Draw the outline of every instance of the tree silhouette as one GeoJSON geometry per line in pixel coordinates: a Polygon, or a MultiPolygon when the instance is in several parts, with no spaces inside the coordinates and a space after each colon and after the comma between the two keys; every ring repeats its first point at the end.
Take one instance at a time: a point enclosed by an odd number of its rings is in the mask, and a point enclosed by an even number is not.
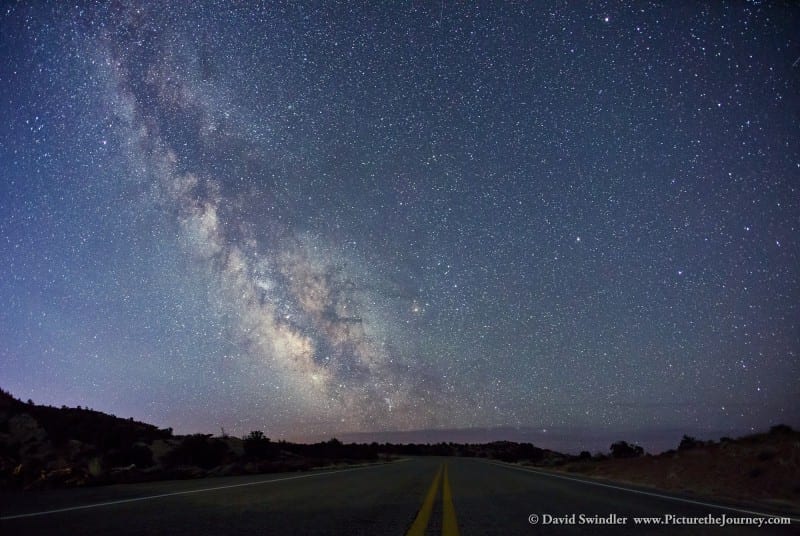
{"type": "Polygon", "coordinates": [[[243,440],[243,447],[246,455],[253,458],[265,458],[270,456],[273,451],[272,445],[269,438],[265,437],[263,432],[255,430],[257,431],[251,431],[243,440]]]}
{"type": "Polygon", "coordinates": [[[612,457],[617,458],[633,458],[641,456],[644,454],[644,450],[641,446],[630,444],[625,441],[619,441],[612,444],[610,448],[612,457]]]}
{"type": "Polygon", "coordinates": [[[687,435],[683,435],[683,437],[678,447],[678,450],[686,450],[694,448],[700,445],[701,443],[693,437],[687,435]]]}

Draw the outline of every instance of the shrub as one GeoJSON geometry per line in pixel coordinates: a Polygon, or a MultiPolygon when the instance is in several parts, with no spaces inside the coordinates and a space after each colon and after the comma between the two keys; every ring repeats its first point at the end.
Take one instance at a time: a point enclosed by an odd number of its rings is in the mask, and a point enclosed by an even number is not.
{"type": "Polygon", "coordinates": [[[678,450],[687,450],[695,448],[703,444],[701,442],[690,436],[684,435],[678,447],[678,450]]]}
{"type": "Polygon", "coordinates": [[[642,456],[644,453],[643,447],[633,444],[629,444],[625,441],[619,441],[612,444],[610,448],[612,457],[615,458],[633,458],[642,456]]]}
{"type": "Polygon", "coordinates": [[[113,467],[126,466],[133,464],[140,468],[149,467],[153,465],[153,458],[152,451],[146,446],[139,444],[134,444],[128,447],[110,451],[106,458],[109,465],[113,467]]]}
{"type": "Polygon", "coordinates": [[[782,434],[788,434],[794,431],[789,425],[782,424],[778,424],[771,427],[768,433],[777,435],[782,434]]]}
{"type": "Polygon", "coordinates": [[[209,435],[199,434],[184,437],[182,443],[167,454],[164,458],[164,462],[168,465],[193,465],[205,469],[209,469],[221,465],[230,452],[228,446],[224,441],[217,439],[211,439],[209,435]]]}
{"type": "Polygon", "coordinates": [[[270,439],[264,436],[263,432],[259,431],[253,431],[243,439],[243,446],[245,454],[249,457],[254,458],[265,458],[271,456],[273,449],[270,439]]]}

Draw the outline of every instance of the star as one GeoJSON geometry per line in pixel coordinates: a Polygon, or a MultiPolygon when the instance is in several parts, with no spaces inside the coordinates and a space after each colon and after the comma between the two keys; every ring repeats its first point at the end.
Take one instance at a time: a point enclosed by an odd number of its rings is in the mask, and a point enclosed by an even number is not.
{"type": "Polygon", "coordinates": [[[795,43],[800,14],[782,5],[737,6],[718,12],[693,5],[680,10],[572,4],[530,12],[501,2],[431,7],[387,3],[378,10],[347,10],[331,2],[285,10],[218,4],[77,6],[57,1],[47,8],[23,2],[4,9],[0,175],[4,178],[0,201],[0,365],[3,388],[22,398],[56,406],[77,404],[174,427],[178,433],[267,431],[270,437],[298,440],[328,439],[348,431],[521,428],[536,441],[553,441],[559,430],[606,448],[622,434],[647,430],[654,449],[675,447],[675,429],[699,436],[719,430],[744,431],[778,420],[800,425],[796,396],[799,286],[797,156],[791,136],[799,110],[793,50],[775,43],[795,43]]]}

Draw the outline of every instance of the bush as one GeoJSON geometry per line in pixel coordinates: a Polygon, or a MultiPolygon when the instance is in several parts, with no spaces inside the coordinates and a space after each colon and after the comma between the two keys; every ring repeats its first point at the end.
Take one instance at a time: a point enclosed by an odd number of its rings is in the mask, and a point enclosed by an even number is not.
{"type": "Polygon", "coordinates": [[[678,450],[687,450],[695,448],[703,444],[701,442],[690,436],[684,435],[678,447],[678,450]]]}
{"type": "Polygon", "coordinates": [[[630,444],[625,441],[619,441],[612,444],[610,448],[612,458],[633,458],[642,456],[645,452],[641,446],[630,444]]]}
{"type": "Polygon", "coordinates": [[[132,464],[139,468],[149,467],[153,465],[153,458],[152,451],[146,446],[139,444],[135,444],[126,448],[118,449],[110,451],[106,458],[109,465],[113,467],[128,466],[132,464]]]}
{"type": "Polygon", "coordinates": [[[230,451],[228,446],[224,441],[217,439],[211,439],[209,435],[199,434],[186,436],[178,447],[169,452],[164,458],[165,464],[174,466],[183,465],[190,465],[197,466],[204,469],[210,469],[223,464],[230,451]]]}
{"type": "Polygon", "coordinates": [[[265,437],[262,431],[253,431],[243,439],[243,446],[245,455],[252,458],[263,459],[271,456],[273,452],[273,447],[269,438],[265,437]]]}
{"type": "Polygon", "coordinates": [[[794,429],[788,425],[783,424],[779,424],[771,427],[769,431],[770,434],[779,435],[792,433],[794,429]]]}

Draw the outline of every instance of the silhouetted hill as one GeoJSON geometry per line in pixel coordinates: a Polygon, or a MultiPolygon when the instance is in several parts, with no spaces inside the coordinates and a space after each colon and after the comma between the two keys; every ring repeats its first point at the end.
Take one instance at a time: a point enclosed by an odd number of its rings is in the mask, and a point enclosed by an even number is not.
{"type": "Polygon", "coordinates": [[[162,430],[154,426],[131,419],[124,419],[89,409],[44,406],[18,400],[0,388],[0,483],[4,486],[27,486],[38,483],[78,485],[94,481],[101,482],[107,480],[107,467],[135,464],[142,466],[152,465],[152,455],[147,446],[157,440],[165,440],[172,436],[171,430],[162,430]]]}
{"type": "Polygon", "coordinates": [[[24,403],[16,399],[7,392],[0,390],[0,411],[8,411],[19,414],[27,414],[34,418],[47,434],[48,439],[58,447],[70,440],[76,440],[91,444],[106,450],[120,447],[136,441],[151,441],[170,437],[172,433],[171,429],[162,430],[155,426],[130,419],[125,419],[87,408],[69,408],[64,405],[60,408],[24,403]]]}
{"type": "Polygon", "coordinates": [[[185,478],[302,470],[334,464],[348,464],[380,461],[408,455],[472,456],[553,466],[562,464],[570,457],[529,444],[504,441],[482,444],[435,443],[431,444],[343,443],[336,439],[310,444],[271,441],[258,430],[241,439],[227,436],[219,437],[203,434],[173,437],[171,429],[162,429],[130,419],[124,419],[89,409],[43,406],[18,400],[0,389],[0,486],[8,488],[35,488],[61,486],[79,486],[173,478],[185,478]]]}

